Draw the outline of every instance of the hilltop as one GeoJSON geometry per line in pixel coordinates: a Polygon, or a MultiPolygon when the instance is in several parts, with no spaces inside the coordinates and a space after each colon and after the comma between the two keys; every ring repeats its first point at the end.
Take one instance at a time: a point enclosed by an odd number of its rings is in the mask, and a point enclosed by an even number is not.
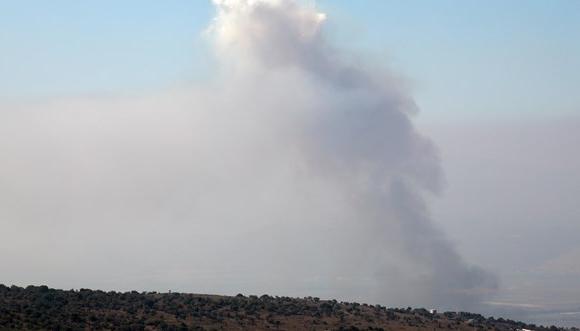
{"type": "Polygon", "coordinates": [[[0,284],[0,330],[15,330],[19,329],[36,330],[405,330],[409,331],[430,330],[455,330],[459,331],[490,330],[504,331],[522,329],[543,331],[578,330],[539,326],[503,319],[486,318],[478,314],[463,312],[432,313],[422,308],[387,308],[383,306],[325,300],[313,297],[297,298],[270,296],[223,296],[177,293],[135,292],[108,292],[87,289],[73,290],[52,289],[45,286],[9,287],[0,284]]]}

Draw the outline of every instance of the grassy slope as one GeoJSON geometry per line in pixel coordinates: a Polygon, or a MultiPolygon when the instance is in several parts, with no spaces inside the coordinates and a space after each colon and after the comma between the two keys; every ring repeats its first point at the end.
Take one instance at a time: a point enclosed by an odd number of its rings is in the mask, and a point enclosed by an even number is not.
{"type": "MultiPolygon", "coordinates": [[[[391,309],[363,304],[320,300],[316,298],[260,297],[239,295],[235,297],[170,293],[144,293],[132,292],[124,293],[87,290],[69,291],[50,289],[45,286],[21,288],[0,285],[0,330],[27,329],[70,330],[104,329],[111,330],[342,330],[454,330],[463,331],[486,330],[514,330],[520,328],[539,330],[550,329],[502,319],[487,319],[480,315],[468,313],[449,313],[431,314],[423,309],[391,309]]],[[[551,331],[558,330],[552,326],[551,331]]]]}

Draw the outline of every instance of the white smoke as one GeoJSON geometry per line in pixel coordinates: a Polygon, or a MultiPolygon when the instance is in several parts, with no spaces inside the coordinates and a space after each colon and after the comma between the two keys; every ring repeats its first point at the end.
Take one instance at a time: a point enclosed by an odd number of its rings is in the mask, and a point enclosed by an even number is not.
{"type": "Polygon", "coordinates": [[[218,15],[207,31],[213,39],[220,69],[216,81],[204,87],[194,87],[136,99],[68,99],[39,104],[5,105],[0,113],[1,147],[0,225],[8,231],[0,249],[12,253],[14,257],[0,256],[3,275],[18,282],[46,282],[62,287],[83,286],[118,288],[176,288],[188,291],[230,293],[240,292],[322,296],[398,305],[434,305],[451,308],[465,308],[480,301],[483,295],[496,287],[494,276],[464,262],[443,234],[433,226],[422,196],[440,190],[441,174],[437,155],[431,143],[416,132],[409,117],[416,109],[412,99],[394,76],[359,62],[328,44],[322,31],[326,15],[288,0],[214,0],[218,15]]]}

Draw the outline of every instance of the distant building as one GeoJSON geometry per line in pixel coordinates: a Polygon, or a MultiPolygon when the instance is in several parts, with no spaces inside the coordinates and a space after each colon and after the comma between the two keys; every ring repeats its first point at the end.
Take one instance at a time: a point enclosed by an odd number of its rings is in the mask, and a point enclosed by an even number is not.
{"type": "Polygon", "coordinates": [[[433,314],[437,314],[437,310],[435,309],[431,309],[430,308],[429,313],[435,315],[433,314]]]}

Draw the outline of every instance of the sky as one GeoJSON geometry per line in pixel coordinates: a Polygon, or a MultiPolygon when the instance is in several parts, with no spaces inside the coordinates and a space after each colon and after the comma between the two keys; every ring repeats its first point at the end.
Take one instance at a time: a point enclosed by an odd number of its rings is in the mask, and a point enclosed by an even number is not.
{"type": "MultiPolygon", "coordinates": [[[[313,207],[290,193],[308,189],[318,201],[352,201],[343,195],[320,198],[345,187],[329,185],[319,173],[322,169],[350,184],[350,177],[328,165],[305,172],[312,182],[289,185],[286,178],[298,176],[283,165],[297,160],[292,139],[264,128],[265,123],[279,129],[312,130],[300,124],[308,115],[282,115],[283,123],[257,111],[274,102],[259,92],[264,82],[246,92],[243,74],[228,75],[217,69],[223,63],[275,57],[274,67],[290,59],[260,44],[250,44],[252,53],[214,46],[216,9],[210,1],[0,1],[0,105],[4,176],[0,177],[3,208],[0,225],[11,235],[2,248],[12,256],[1,256],[5,284],[45,283],[57,287],[103,287],[121,289],[141,289],[233,292],[238,288],[279,290],[290,295],[316,293],[372,301],[372,286],[356,290],[344,284],[361,276],[334,269],[341,261],[329,262],[320,275],[304,274],[304,284],[296,284],[284,277],[284,266],[276,266],[280,278],[259,281],[269,284],[259,288],[241,264],[233,268],[243,276],[237,279],[228,268],[188,257],[207,246],[201,233],[193,239],[173,232],[191,229],[179,222],[194,214],[228,220],[228,216],[210,206],[236,204],[232,210],[260,220],[262,214],[232,198],[237,193],[223,183],[249,186],[248,192],[266,194],[258,201],[271,207],[263,214],[284,219],[280,211],[299,206],[321,217],[334,215],[331,209],[313,207]],[[260,163],[267,175],[273,166],[284,170],[272,173],[266,186],[221,174],[214,149],[252,163],[260,163]],[[251,116],[262,120],[244,127],[202,111],[193,119],[182,110],[189,107],[231,110],[228,100],[257,105],[251,116]],[[85,254],[90,264],[115,268],[135,259],[134,269],[107,276],[107,271],[81,281],[70,270],[85,254]],[[188,197],[199,193],[180,182],[204,186],[216,195],[198,203],[205,210],[188,209],[188,197]],[[191,121],[228,128],[249,141],[242,145],[191,121]],[[152,274],[153,266],[137,254],[141,251],[151,254],[151,261],[162,261],[167,273],[152,274]],[[332,285],[345,288],[341,292],[321,287],[325,276],[347,273],[332,285]],[[257,153],[251,142],[266,138],[281,142],[257,153]],[[265,199],[278,182],[286,202],[265,199]],[[178,268],[180,259],[208,267],[193,271],[178,268]],[[144,115],[133,123],[125,109],[141,109],[144,115]],[[111,239],[101,241],[84,238],[86,230],[111,239]],[[157,240],[156,249],[166,244],[167,251],[148,249],[147,240],[157,240]],[[82,215],[104,227],[72,220],[82,215]],[[219,93],[206,87],[218,85],[231,88],[219,93]],[[183,177],[174,177],[157,170],[166,168],[183,177]],[[157,196],[162,191],[171,191],[170,198],[157,196]],[[190,139],[208,140],[201,143],[184,143],[190,139]],[[87,109],[87,113],[75,114],[75,108],[87,109]],[[161,109],[168,109],[164,118],[158,118],[161,109]],[[39,253],[52,251],[61,258],[39,253]],[[284,150],[280,157],[269,150],[284,150]],[[109,187],[119,191],[108,197],[109,187]],[[176,239],[195,243],[175,244],[176,239]],[[82,246],[76,254],[65,253],[82,246]],[[171,219],[162,225],[154,220],[171,219]]],[[[407,115],[417,131],[435,144],[438,162],[414,156],[419,147],[403,149],[409,163],[426,172],[442,170],[443,175],[412,175],[412,181],[427,180],[412,187],[413,195],[425,200],[432,225],[412,228],[433,238],[446,234],[441,250],[462,257],[456,261],[434,259],[468,275],[468,265],[476,265],[498,278],[498,290],[492,297],[480,298],[488,312],[534,321],[579,326],[580,269],[580,210],[576,199],[580,194],[580,158],[578,154],[580,115],[580,1],[475,2],[347,1],[303,1],[302,6],[327,14],[320,34],[346,57],[356,54],[362,76],[376,78],[367,67],[388,77],[396,100],[412,96],[420,112],[407,115]]],[[[335,127],[313,126],[324,133],[296,137],[335,156],[318,160],[332,163],[342,156],[357,174],[359,158],[385,166],[384,172],[403,171],[389,166],[396,159],[361,155],[338,143],[347,138],[334,131],[352,128],[338,119],[335,127]]],[[[287,237],[278,237],[268,224],[245,227],[235,223],[220,226],[218,221],[203,228],[211,236],[229,227],[222,235],[233,243],[214,248],[217,261],[245,260],[231,252],[232,246],[264,258],[258,247],[239,243],[239,231],[270,236],[291,247],[287,237]]],[[[321,88],[306,78],[291,73],[281,78],[274,75],[265,81],[282,85],[299,83],[304,96],[296,102],[307,110],[310,104],[333,105],[342,87],[321,88]],[[310,97],[313,90],[329,97],[328,103],[310,97]]],[[[412,249],[387,244],[378,248],[401,249],[394,259],[400,263],[404,257],[435,272],[443,272],[417,257],[412,249]]],[[[320,249],[313,243],[321,237],[281,224],[288,232],[304,237],[305,247],[320,249]]],[[[316,66],[316,59],[298,64],[332,82],[330,69],[316,66]]],[[[345,233],[327,224],[314,222],[311,228],[334,233],[343,241],[345,233]]],[[[221,171],[246,175],[246,167],[224,167],[221,171]]],[[[390,148],[368,141],[356,148],[390,148]]],[[[268,44],[284,50],[287,45],[273,37],[268,44]]],[[[374,190],[366,186],[361,195],[380,198],[374,190]]],[[[436,304],[437,293],[416,299],[436,304]]],[[[392,210],[385,211],[369,202],[368,208],[388,215],[392,210]]],[[[294,258],[283,248],[274,257],[294,258]]],[[[383,95],[367,85],[371,99],[383,95]]],[[[358,216],[356,206],[339,211],[358,216]]],[[[380,138],[387,131],[397,127],[377,127],[380,138]]],[[[357,254],[344,252],[346,261],[356,260],[357,254]]],[[[307,269],[314,259],[295,263],[307,269]]],[[[353,95],[345,103],[365,102],[353,95]]],[[[284,90],[269,91],[285,99],[284,90]]],[[[364,237],[368,232],[346,227],[364,237]]],[[[406,143],[405,135],[390,138],[406,143]]],[[[406,127],[407,120],[392,120],[406,127]]]]}
{"type": "MultiPolygon", "coordinates": [[[[580,98],[575,89],[580,79],[578,2],[573,0],[552,2],[528,0],[525,5],[516,2],[490,1],[483,6],[471,1],[461,4],[451,1],[424,3],[397,1],[337,1],[322,0],[316,4],[330,16],[331,33],[338,44],[362,50],[409,80],[423,112],[421,119],[448,121],[528,115],[541,117],[575,114],[580,98]]],[[[201,35],[214,13],[210,1],[125,1],[121,4],[114,1],[72,3],[64,0],[48,2],[38,1],[1,1],[1,58],[0,97],[7,98],[78,94],[125,93],[150,90],[208,78],[211,57],[201,35]]]]}

